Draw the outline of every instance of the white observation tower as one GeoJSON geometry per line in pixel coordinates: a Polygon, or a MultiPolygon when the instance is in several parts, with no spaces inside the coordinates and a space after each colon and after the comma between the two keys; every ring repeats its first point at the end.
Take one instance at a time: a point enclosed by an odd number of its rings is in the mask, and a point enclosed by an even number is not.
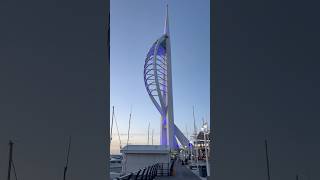
{"type": "Polygon", "coordinates": [[[160,145],[168,145],[172,149],[178,149],[177,138],[181,145],[186,146],[190,146],[189,141],[178,128],[174,123],[173,103],[172,84],[172,78],[171,55],[170,40],[169,25],[168,6],[167,4],[166,13],[164,33],[160,38],[155,41],[149,51],[145,60],[144,71],[144,80],[146,89],[153,103],[156,107],[159,112],[161,117],[160,124],[160,145]]]}

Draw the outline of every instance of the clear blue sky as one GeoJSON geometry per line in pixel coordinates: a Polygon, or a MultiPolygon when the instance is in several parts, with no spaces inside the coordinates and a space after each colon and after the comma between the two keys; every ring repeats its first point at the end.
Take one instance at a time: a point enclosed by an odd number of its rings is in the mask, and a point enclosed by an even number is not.
{"type": "MultiPolygon", "coordinates": [[[[123,145],[126,143],[130,108],[132,106],[131,134],[129,143],[142,144],[147,144],[147,134],[148,124],[150,121],[150,128],[154,130],[154,144],[159,143],[160,121],[160,115],[152,103],[145,89],[143,78],[143,68],[146,55],[148,50],[156,39],[162,35],[164,27],[165,11],[166,2],[169,4],[169,20],[171,40],[173,80],[173,86],[174,120],[177,126],[184,132],[188,129],[189,136],[193,128],[192,106],[195,105],[195,112],[198,128],[202,123],[202,118],[210,117],[210,38],[210,0],[174,0],[170,1],[158,0],[111,0],[110,4],[111,16],[111,39],[110,43],[111,49],[111,92],[110,96],[111,100],[110,104],[115,106],[115,111],[121,135],[121,140],[123,145]]],[[[119,149],[117,131],[114,123],[111,151],[116,154],[119,149]]],[[[151,142],[151,130],[150,131],[150,144],[151,142]]]]}

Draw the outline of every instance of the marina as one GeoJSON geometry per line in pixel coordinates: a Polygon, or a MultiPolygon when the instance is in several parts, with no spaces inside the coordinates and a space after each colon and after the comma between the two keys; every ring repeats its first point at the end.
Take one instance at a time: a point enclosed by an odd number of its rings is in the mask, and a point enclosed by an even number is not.
{"type": "MultiPolygon", "coordinates": [[[[131,145],[123,147],[121,151],[122,154],[115,155],[111,155],[110,162],[110,179],[127,179],[130,174],[132,174],[131,178],[133,179],[138,174],[139,170],[143,171],[143,169],[148,168],[148,166],[155,164],[161,164],[161,168],[157,169],[157,173],[156,179],[178,179],[183,178],[190,179],[200,179],[202,180],[207,179],[208,174],[210,173],[208,167],[208,162],[210,157],[208,153],[209,149],[209,145],[210,139],[208,134],[206,134],[207,138],[204,137],[204,132],[200,131],[197,135],[192,137],[196,137],[193,141],[195,145],[190,148],[181,148],[173,153],[169,153],[169,149],[167,146],[155,145],[131,145]]],[[[147,171],[145,171],[145,176],[147,176],[147,171]]],[[[140,172],[140,176],[143,176],[142,172],[140,172]]]]}

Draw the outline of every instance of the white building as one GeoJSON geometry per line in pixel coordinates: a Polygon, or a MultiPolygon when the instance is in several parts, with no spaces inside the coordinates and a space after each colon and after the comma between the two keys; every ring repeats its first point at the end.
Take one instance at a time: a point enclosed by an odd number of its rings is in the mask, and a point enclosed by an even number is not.
{"type": "Polygon", "coordinates": [[[170,160],[170,151],[169,146],[163,145],[128,145],[121,149],[120,151],[123,155],[122,166],[122,173],[126,174],[137,171],[140,169],[153,165],[157,163],[164,163],[164,164],[169,166],[170,160]]]}

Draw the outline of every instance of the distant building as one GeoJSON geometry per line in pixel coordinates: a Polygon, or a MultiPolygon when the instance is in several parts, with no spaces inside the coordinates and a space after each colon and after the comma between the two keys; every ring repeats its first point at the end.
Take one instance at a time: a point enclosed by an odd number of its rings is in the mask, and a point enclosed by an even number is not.
{"type": "MultiPolygon", "coordinates": [[[[196,147],[195,150],[197,150],[198,156],[199,159],[201,160],[205,160],[206,156],[205,158],[205,147],[207,148],[208,152],[208,158],[210,158],[210,147],[209,149],[210,141],[210,133],[208,134],[206,134],[206,143],[204,140],[204,135],[203,131],[201,131],[197,134],[196,139],[196,141],[194,141],[194,146],[196,147]]],[[[194,154],[196,154],[195,152],[194,154]]]]}

